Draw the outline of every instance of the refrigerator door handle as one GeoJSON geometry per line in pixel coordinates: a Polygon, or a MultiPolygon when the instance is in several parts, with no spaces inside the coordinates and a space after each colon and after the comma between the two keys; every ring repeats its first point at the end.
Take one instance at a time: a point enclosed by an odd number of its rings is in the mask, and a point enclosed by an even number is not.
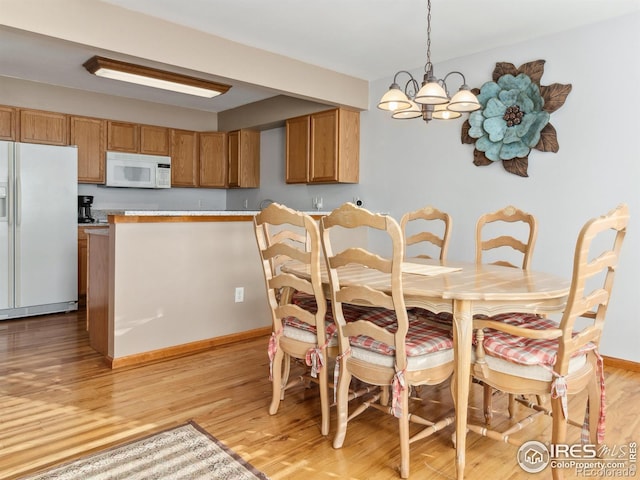
{"type": "Polygon", "coordinates": [[[21,223],[21,199],[22,201],[21,195],[22,191],[21,186],[21,180],[19,176],[16,177],[15,212],[15,217],[16,226],[19,226],[21,223]]]}
{"type": "Polygon", "coordinates": [[[8,222],[9,216],[8,193],[8,182],[3,182],[5,183],[0,182],[0,222],[8,222]]]}

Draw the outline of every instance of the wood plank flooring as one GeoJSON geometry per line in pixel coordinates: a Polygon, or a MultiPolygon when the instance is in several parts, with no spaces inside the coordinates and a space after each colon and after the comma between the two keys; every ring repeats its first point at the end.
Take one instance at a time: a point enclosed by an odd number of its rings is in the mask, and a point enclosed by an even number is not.
{"type": "MultiPolygon", "coordinates": [[[[12,479],[192,419],[274,480],[287,479],[398,479],[399,448],[397,437],[397,422],[379,412],[367,412],[349,427],[343,449],[334,450],[331,444],[334,426],[328,438],[320,435],[319,404],[315,387],[307,389],[302,386],[290,392],[275,416],[268,415],[270,384],[268,378],[267,337],[222,347],[210,351],[142,366],[110,370],[99,355],[89,347],[84,314],[79,312],[0,322],[0,479],[12,479]]],[[[607,445],[640,441],[640,374],[613,368],[606,368],[608,406],[607,445]]],[[[530,478],[515,462],[517,448],[469,433],[466,478],[472,480],[530,478]]],[[[456,477],[450,427],[413,445],[411,453],[411,478],[450,479],[456,477]]],[[[421,389],[422,404],[413,405],[432,417],[453,411],[448,385],[421,389]]],[[[550,418],[540,419],[520,436],[525,440],[550,435],[550,418]]],[[[473,385],[470,414],[471,421],[481,422],[482,391],[473,385]]],[[[495,402],[495,424],[513,422],[506,417],[505,395],[499,395],[495,402]]],[[[577,419],[582,417],[584,396],[570,401],[577,419]]],[[[569,440],[577,442],[580,434],[574,429],[569,440]]],[[[538,478],[551,478],[548,471],[538,478]]],[[[527,413],[519,406],[518,416],[527,413]]]]}

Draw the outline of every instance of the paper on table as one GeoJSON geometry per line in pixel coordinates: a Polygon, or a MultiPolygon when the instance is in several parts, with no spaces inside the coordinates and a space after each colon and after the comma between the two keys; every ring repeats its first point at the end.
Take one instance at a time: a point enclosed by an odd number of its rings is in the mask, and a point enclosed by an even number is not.
{"type": "Polygon", "coordinates": [[[406,262],[402,262],[402,272],[405,273],[416,274],[421,275],[432,276],[462,270],[462,267],[448,267],[437,265],[431,265],[416,263],[406,262]]]}

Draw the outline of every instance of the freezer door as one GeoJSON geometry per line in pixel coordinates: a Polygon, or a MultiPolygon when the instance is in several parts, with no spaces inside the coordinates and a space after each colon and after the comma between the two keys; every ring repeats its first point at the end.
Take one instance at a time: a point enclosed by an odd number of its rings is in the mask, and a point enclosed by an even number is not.
{"type": "Polygon", "coordinates": [[[15,245],[15,264],[16,276],[15,307],[25,307],[71,301],[77,301],[77,149],[73,147],[63,147],[32,144],[16,144],[15,245]]]}
{"type": "Polygon", "coordinates": [[[11,196],[12,190],[9,180],[12,169],[13,155],[13,143],[1,141],[0,144],[0,310],[13,307],[13,237],[11,227],[12,215],[9,214],[12,207],[11,196]]]}

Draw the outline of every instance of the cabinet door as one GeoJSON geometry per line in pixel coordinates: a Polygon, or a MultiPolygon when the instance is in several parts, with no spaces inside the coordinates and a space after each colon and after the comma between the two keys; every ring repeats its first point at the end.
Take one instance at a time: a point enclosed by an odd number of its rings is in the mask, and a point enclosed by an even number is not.
{"type": "Polygon", "coordinates": [[[228,132],[228,183],[229,187],[239,187],[239,166],[240,144],[240,132],[238,131],[228,132]]]}
{"type": "Polygon", "coordinates": [[[359,177],[360,125],[360,112],[340,108],[339,113],[339,132],[338,173],[338,178],[341,183],[359,183],[359,177]]]}
{"type": "Polygon", "coordinates": [[[181,187],[194,187],[198,186],[198,137],[197,132],[183,130],[171,129],[171,156],[172,186],[181,187]]]}
{"type": "Polygon", "coordinates": [[[227,188],[228,182],[227,134],[224,132],[203,132],[199,134],[199,187],[206,187],[227,188]]]}
{"type": "Polygon", "coordinates": [[[310,182],[338,182],[338,110],[331,110],[330,111],[322,112],[311,115],[311,142],[310,165],[310,182]]]}
{"type": "Polygon", "coordinates": [[[139,149],[139,140],[140,134],[139,125],[130,123],[113,121],[108,121],[107,128],[107,150],[112,151],[117,151],[134,153],[138,153],[139,149]]]}
{"type": "Polygon", "coordinates": [[[169,128],[157,126],[141,125],[140,128],[140,153],[154,155],[170,155],[170,133],[169,128]]]}
{"type": "Polygon", "coordinates": [[[286,120],[286,183],[290,184],[301,183],[307,183],[309,180],[309,154],[310,132],[310,115],[294,118],[286,120]]]}
{"type": "Polygon", "coordinates": [[[56,145],[68,145],[68,116],[64,114],[52,112],[24,109],[20,111],[20,142],[56,145]]]}
{"type": "Polygon", "coordinates": [[[254,188],[259,187],[260,181],[260,167],[259,163],[260,145],[260,132],[249,130],[241,130],[228,133],[229,183],[229,187],[250,188],[254,188]]]}
{"type": "Polygon", "coordinates": [[[95,118],[72,116],[70,119],[70,144],[78,146],[78,183],[88,183],[103,184],[105,181],[105,153],[106,121],[101,119],[95,118]]]}
{"type": "Polygon", "coordinates": [[[17,119],[18,115],[18,111],[17,108],[0,106],[0,140],[15,141],[18,139],[18,132],[17,127],[18,123],[17,119]]]}

